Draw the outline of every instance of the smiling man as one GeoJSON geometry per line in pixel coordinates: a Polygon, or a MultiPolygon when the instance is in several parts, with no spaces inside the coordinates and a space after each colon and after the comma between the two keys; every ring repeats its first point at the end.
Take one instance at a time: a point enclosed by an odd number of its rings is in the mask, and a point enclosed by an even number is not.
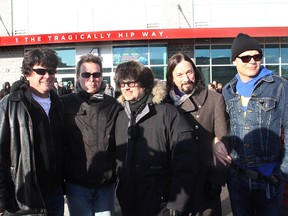
{"type": "Polygon", "coordinates": [[[182,52],[172,55],[168,61],[166,77],[167,79],[167,100],[174,104],[183,114],[190,124],[193,129],[193,135],[195,136],[197,145],[200,153],[200,171],[197,180],[197,188],[194,194],[194,199],[193,208],[194,214],[198,214],[208,216],[222,216],[221,201],[220,202],[221,185],[225,184],[229,166],[231,160],[227,152],[229,137],[228,117],[225,111],[225,106],[224,99],[221,94],[207,89],[204,85],[204,79],[201,73],[189,56],[182,52]]]}
{"type": "Polygon", "coordinates": [[[115,74],[115,79],[117,87],[121,89],[122,94],[118,99],[125,109],[120,111],[116,124],[115,133],[116,138],[117,166],[118,181],[117,194],[122,211],[122,216],[187,216],[190,212],[190,204],[195,185],[198,168],[198,153],[192,133],[192,129],[175,107],[170,104],[162,102],[166,95],[164,83],[154,81],[153,73],[151,69],[136,61],[128,61],[117,66],[115,74]]]}
{"type": "Polygon", "coordinates": [[[23,77],[12,85],[10,95],[5,96],[0,103],[0,196],[0,203],[1,211],[6,215],[51,215],[60,216],[64,214],[63,183],[63,143],[64,137],[62,114],[59,100],[56,94],[51,90],[54,83],[56,70],[58,63],[58,58],[55,51],[47,48],[40,48],[29,51],[25,55],[22,64],[22,71],[23,77]]]}
{"type": "Polygon", "coordinates": [[[240,33],[234,40],[231,48],[232,54],[232,60],[238,72],[234,78],[223,88],[223,94],[226,104],[226,109],[230,117],[231,139],[231,150],[232,164],[228,180],[228,186],[233,215],[240,216],[275,216],[279,215],[279,206],[283,192],[283,180],[288,178],[288,101],[288,82],[261,65],[262,54],[262,50],[257,40],[246,34],[240,33]],[[281,144],[281,127],[284,128],[285,137],[283,150],[281,144]]]}

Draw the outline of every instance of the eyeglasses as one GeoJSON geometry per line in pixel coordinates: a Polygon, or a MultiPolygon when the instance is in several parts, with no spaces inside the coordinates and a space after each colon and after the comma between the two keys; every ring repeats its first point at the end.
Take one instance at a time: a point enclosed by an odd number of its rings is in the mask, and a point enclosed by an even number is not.
{"type": "Polygon", "coordinates": [[[56,69],[52,69],[40,68],[35,68],[37,69],[32,68],[33,72],[34,71],[39,75],[45,75],[47,72],[49,75],[53,75],[58,72],[57,71],[56,69]]]}
{"type": "Polygon", "coordinates": [[[124,88],[127,83],[127,86],[131,88],[132,87],[136,87],[140,84],[139,83],[138,81],[130,81],[126,82],[120,82],[120,87],[123,88],[124,88]]]}
{"type": "Polygon", "coordinates": [[[253,58],[255,62],[256,61],[261,61],[262,57],[262,55],[260,54],[256,54],[258,55],[250,56],[251,55],[244,56],[240,56],[242,57],[238,56],[236,57],[241,59],[243,63],[247,63],[250,62],[251,58],[253,58]]]}
{"type": "Polygon", "coordinates": [[[93,78],[99,78],[103,75],[102,74],[101,72],[95,72],[91,73],[87,72],[82,72],[81,75],[82,78],[90,78],[92,74],[93,78]]]}

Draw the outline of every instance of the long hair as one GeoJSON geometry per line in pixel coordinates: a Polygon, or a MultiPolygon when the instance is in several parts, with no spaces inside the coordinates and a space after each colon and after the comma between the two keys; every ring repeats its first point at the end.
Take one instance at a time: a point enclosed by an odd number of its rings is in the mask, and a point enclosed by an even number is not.
{"type": "Polygon", "coordinates": [[[176,66],[182,61],[186,61],[191,63],[193,70],[195,74],[195,90],[197,91],[205,86],[204,79],[201,72],[196,68],[196,66],[189,56],[182,52],[177,52],[179,53],[174,54],[168,61],[166,77],[167,82],[167,92],[169,93],[170,90],[172,90],[174,85],[173,80],[173,72],[176,66]]]}

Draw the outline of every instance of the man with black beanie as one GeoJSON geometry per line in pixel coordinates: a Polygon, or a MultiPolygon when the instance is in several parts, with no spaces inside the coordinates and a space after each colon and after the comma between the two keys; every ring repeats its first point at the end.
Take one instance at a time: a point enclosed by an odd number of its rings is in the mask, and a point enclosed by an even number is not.
{"type": "Polygon", "coordinates": [[[232,54],[232,60],[238,72],[234,78],[223,88],[223,94],[226,104],[226,109],[230,118],[231,137],[230,144],[232,164],[227,183],[232,207],[233,215],[242,216],[252,215],[259,216],[278,216],[281,199],[283,192],[283,180],[288,179],[288,87],[288,82],[261,65],[262,54],[262,50],[257,40],[246,34],[240,33],[234,40],[231,48],[232,54]],[[281,127],[284,127],[285,139],[284,150],[281,146],[281,127]]]}

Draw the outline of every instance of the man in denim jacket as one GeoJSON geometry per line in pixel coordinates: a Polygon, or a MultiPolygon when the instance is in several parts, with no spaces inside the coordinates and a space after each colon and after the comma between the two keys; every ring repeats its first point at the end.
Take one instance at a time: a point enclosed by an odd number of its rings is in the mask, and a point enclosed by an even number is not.
{"type": "Polygon", "coordinates": [[[226,104],[226,109],[230,117],[231,137],[231,150],[232,164],[227,184],[228,186],[233,215],[240,216],[256,215],[267,216],[279,215],[279,206],[283,192],[283,180],[288,178],[288,82],[280,77],[272,74],[274,73],[261,65],[262,53],[261,48],[257,40],[245,34],[240,33],[234,40],[232,47],[232,60],[238,72],[234,78],[224,87],[223,94],[226,104]],[[281,127],[284,127],[285,132],[285,141],[284,150],[281,146],[281,127]]]}

